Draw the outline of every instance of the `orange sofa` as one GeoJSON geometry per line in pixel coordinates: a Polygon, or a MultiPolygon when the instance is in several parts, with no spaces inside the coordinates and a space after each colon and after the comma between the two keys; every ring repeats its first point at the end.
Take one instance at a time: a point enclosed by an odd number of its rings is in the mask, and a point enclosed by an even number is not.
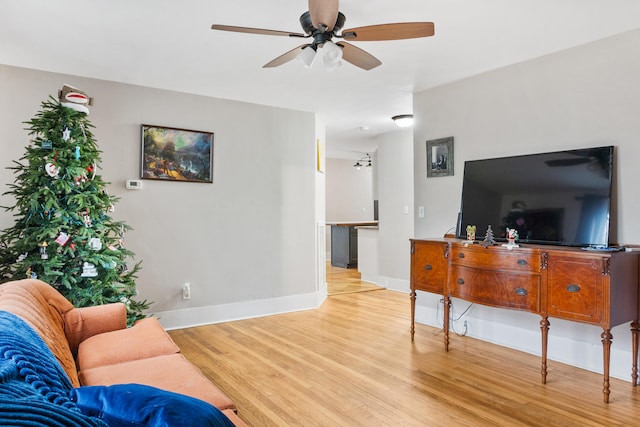
{"type": "Polygon", "coordinates": [[[14,314],[26,321],[41,337],[64,369],[74,387],[101,385],[107,386],[117,384],[142,384],[200,399],[215,406],[237,426],[247,425],[237,416],[237,409],[233,401],[228,397],[181,354],[177,346],[162,327],[156,318],[151,317],[140,320],[130,328],[126,328],[126,310],[124,304],[117,303],[77,309],[56,290],[46,283],[35,279],[24,279],[0,285],[0,309],[14,314]]]}

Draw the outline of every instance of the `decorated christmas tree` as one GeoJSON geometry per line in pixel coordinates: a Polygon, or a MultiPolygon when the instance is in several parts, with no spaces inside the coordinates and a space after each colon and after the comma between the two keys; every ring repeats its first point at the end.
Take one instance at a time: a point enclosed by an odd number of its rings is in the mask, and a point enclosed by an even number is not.
{"type": "Polygon", "coordinates": [[[6,193],[15,196],[15,206],[3,208],[14,213],[15,225],[0,232],[0,280],[5,281],[26,278],[37,278],[52,285],[77,307],[83,307],[123,301],[127,306],[129,323],[144,317],[143,311],[149,306],[146,301],[139,302],[134,299],[136,293],[135,278],[140,266],[139,261],[130,269],[125,261],[135,255],[124,247],[123,234],[131,228],[123,222],[114,220],[110,215],[117,200],[106,192],[107,184],[97,172],[101,156],[91,130],[93,126],[88,119],[89,107],[93,100],[79,90],[66,85],[59,92],[59,101],[52,97],[42,103],[42,109],[27,124],[31,142],[26,148],[26,153],[10,168],[17,177],[6,193]]]}

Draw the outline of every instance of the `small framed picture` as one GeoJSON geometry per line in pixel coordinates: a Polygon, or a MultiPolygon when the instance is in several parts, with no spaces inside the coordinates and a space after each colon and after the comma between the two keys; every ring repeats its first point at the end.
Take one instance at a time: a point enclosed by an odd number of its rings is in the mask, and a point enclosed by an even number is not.
{"type": "Polygon", "coordinates": [[[142,124],[141,129],[142,145],[141,178],[159,180],[213,183],[213,133],[209,132],[142,124]]]}
{"type": "Polygon", "coordinates": [[[430,140],[426,142],[427,166],[427,177],[437,177],[454,175],[454,137],[447,137],[438,139],[430,140]]]}

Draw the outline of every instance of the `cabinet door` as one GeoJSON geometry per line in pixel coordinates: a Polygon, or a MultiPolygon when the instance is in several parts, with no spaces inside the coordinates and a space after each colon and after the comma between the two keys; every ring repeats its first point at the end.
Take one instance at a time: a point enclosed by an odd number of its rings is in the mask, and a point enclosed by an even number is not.
{"type": "Polygon", "coordinates": [[[603,259],[599,257],[576,257],[553,254],[549,256],[548,265],[547,287],[548,291],[548,312],[549,316],[596,324],[600,324],[605,304],[605,283],[608,277],[605,273],[605,268],[603,259]]]}
{"type": "Polygon", "coordinates": [[[448,244],[440,242],[412,241],[411,266],[411,290],[420,290],[439,294],[443,294],[447,279],[447,266],[448,244]]]}

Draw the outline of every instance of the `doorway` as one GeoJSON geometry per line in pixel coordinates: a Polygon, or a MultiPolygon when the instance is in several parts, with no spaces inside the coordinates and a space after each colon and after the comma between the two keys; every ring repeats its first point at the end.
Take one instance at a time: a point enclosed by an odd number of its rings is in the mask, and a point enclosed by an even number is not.
{"type": "Polygon", "coordinates": [[[365,292],[386,289],[370,282],[362,281],[360,272],[355,268],[345,268],[332,266],[331,263],[327,260],[326,268],[327,294],[330,296],[358,292],[365,292]]]}

